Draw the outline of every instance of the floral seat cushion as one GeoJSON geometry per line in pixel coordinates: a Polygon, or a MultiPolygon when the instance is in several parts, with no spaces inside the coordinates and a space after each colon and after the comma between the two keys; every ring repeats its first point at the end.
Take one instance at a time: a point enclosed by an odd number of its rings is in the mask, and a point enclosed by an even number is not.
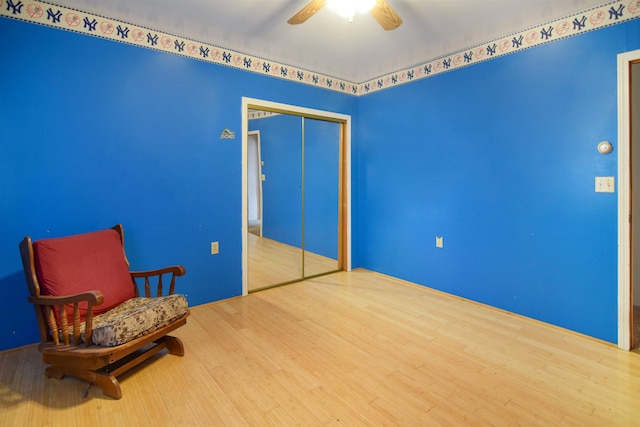
{"type": "MultiPolygon", "coordinates": [[[[93,333],[91,339],[93,344],[104,346],[116,346],[132,341],[172,322],[188,312],[188,305],[185,296],[180,294],[176,294],[168,296],[151,298],[138,297],[133,298],[102,314],[93,318],[93,333]]],[[[85,340],[84,329],[81,336],[83,341],[85,340]]]]}

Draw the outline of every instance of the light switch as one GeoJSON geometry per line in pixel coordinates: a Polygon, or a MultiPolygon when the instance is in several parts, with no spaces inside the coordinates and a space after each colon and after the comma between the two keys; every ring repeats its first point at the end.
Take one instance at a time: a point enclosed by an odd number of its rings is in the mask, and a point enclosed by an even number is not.
{"type": "Polygon", "coordinates": [[[443,237],[437,236],[436,237],[436,247],[439,248],[443,248],[443,237]]]}
{"type": "Polygon", "coordinates": [[[219,252],[219,242],[215,241],[217,242],[211,242],[211,254],[214,255],[218,254],[219,252]]]}
{"type": "Polygon", "coordinates": [[[615,192],[615,177],[595,177],[595,192],[602,192],[611,193],[615,192]]]}

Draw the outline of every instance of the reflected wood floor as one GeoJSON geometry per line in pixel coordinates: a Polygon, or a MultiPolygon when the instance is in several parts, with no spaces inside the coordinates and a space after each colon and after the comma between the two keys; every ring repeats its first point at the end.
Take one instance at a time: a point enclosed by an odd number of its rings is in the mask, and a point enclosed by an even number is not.
{"type": "Polygon", "coordinates": [[[633,319],[632,342],[632,348],[636,351],[640,351],[640,306],[634,305],[632,315],[633,319]]]}
{"type": "MultiPolygon", "coordinates": [[[[248,233],[248,290],[252,291],[301,278],[303,273],[302,268],[303,259],[301,249],[267,238],[248,233]]],[[[304,255],[304,275],[308,277],[318,274],[338,270],[338,264],[336,260],[306,251],[304,255]]]]}
{"type": "Polygon", "coordinates": [[[175,332],[184,340],[186,355],[182,358],[165,354],[121,377],[123,399],[111,400],[94,387],[86,398],[80,397],[88,385],[74,378],[46,379],[36,347],[0,353],[0,426],[161,426],[182,425],[205,426],[294,426],[338,425],[345,426],[396,425],[408,426],[453,425],[598,426],[637,425],[640,418],[640,354],[618,350],[614,346],[557,328],[371,272],[360,270],[343,272],[194,308],[186,326],[175,332]]]}

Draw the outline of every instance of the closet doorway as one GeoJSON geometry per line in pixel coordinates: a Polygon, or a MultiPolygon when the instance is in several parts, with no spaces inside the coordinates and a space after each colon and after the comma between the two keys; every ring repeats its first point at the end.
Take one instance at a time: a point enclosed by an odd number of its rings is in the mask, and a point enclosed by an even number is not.
{"type": "Polygon", "coordinates": [[[336,113],[248,98],[242,98],[242,244],[243,294],[351,268],[350,253],[350,116],[336,113]],[[253,147],[255,135],[259,135],[260,142],[259,159],[257,165],[253,147]],[[255,179],[256,169],[260,180],[260,200],[255,199],[255,179]],[[260,229],[256,234],[255,206],[260,206],[260,229]]]}

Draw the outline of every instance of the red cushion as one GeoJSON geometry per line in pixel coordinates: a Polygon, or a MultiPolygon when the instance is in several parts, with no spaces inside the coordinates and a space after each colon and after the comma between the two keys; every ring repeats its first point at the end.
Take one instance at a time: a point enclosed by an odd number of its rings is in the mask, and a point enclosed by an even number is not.
{"type": "MultiPolygon", "coordinates": [[[[134,289],[119,235],[113,228],[99,231],[65,237],[45,239],[34,242],[35,267],[43,295],[58,296],[66,296],[93,290],[102,291],[104,298],[104,303],[93,308],[96,315],[109,310],[135,296],[134,289]]],[[[73,311],[71,304],[67,310],[70,322],[73,311]]],[[[86,304],[81,309],[82,320],[86,314],[86,304]]]]}

